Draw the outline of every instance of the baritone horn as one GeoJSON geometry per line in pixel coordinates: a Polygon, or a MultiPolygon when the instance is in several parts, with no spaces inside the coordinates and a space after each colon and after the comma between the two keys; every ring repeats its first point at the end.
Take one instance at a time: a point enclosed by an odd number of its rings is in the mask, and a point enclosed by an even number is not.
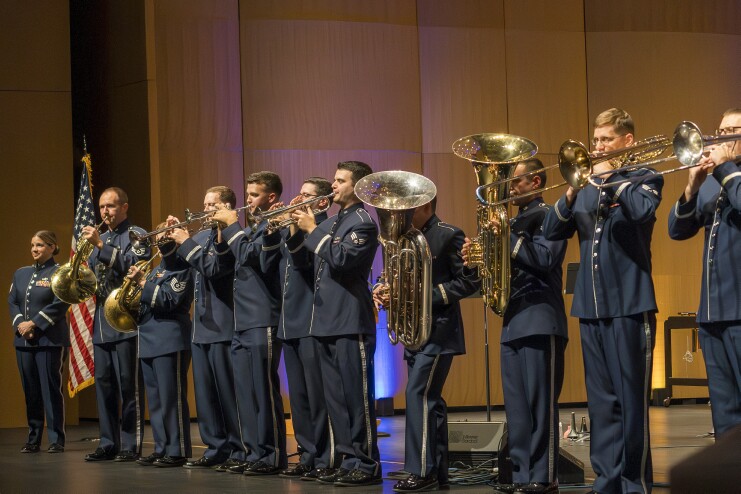
{"type": "MultiPolygon", "coordinates": [[[[97,280],[94,272],[84,264],[93,252],[94,246],[85,238],[81,236],[77,242],[76,250],[71,259],[57,270],[52,277],[51,282],[52,292],[61,300],[70,304],[78,304],[87,300],[93,296],[97,290],[97,280]]],[[[107,214],[95,228],[99,231],[108,218],[107,214]]]]}
{"type": "Polygon", "coordinates": [[[382,245],[384,266],[380,282],[388,285],[389,305],[387,309],[387,332],[392,345],[400,342],[408,349],[413,351],[422,348],[429,339],[431,332],[432,306],[432,272],[429,246],[423,234],[411,225],[415,208],[422,206],[433,200],[436,194],[436,187],[432,181],[419,174],[403,171],[384,171],[368,175],[357,182],[354,189],[355,193],[360,200],[375,208],[379,221],[379,240],[382,245]]]}
{"type": "Polygon", "coordinates": [[[477,208],[477,236],[471,240],[469,259],[469,266],[478,268],[481,279],[481,291],[485,305],[491,308],[498,316],[503,316],[509,300],[510,290],[510,242],[508,200],[511,178],[518,163],[535,155],[538,148],[532,141],[516,135],[487,133],[468,136],[457,140],[452,144],[453,151],[456,155],[471,162],[475,171],[478,185],[477,194],[479,201],[477,208]],[[499,222],[499,232],[495,233],[492,224],[493,218],[499,222]]]}

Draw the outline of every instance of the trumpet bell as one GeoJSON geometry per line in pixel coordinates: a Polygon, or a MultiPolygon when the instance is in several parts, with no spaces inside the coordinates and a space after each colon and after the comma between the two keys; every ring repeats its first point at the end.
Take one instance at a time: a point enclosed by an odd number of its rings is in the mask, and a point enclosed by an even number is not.
{"type": "Polygon", "coordinates": [[[584,144],[574,140],[566,140],[560,148],[558,158],[560,172],[565,181],[574,189],[579,190],[588,184],[592,169],[592,161],[588,150],[584,144]]]}
{"type": "Polygon", "coordinates": [[[61,266],[53,275],[51,281],[51,288],[55,295],[61,300],[70,304],[78,304],[92,297],[97,290],[97,282],[96,277],[91,269],[83,265],[79,265],[76,270],[72,263],[68,263],[61,266]]]}

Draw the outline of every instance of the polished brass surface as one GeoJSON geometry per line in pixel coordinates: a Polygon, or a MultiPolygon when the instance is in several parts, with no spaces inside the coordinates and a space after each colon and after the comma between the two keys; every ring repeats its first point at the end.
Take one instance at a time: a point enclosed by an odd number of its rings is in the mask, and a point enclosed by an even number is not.
{"type": "Polygon", "coordinates": [[[518,163],[535,155],[538,148],[533,142],[523,137],[506,134],[477,134],[458,139],[451,145],[456,155],[471,162],[475,170],[478,187],[476,193],[480,203],[477,207],[477,236],[471,240],[469,265],[478,268],[482,283],[481,291],[485,304],[500,316],[504,316],[510,295],[510,243],[508,201],[510,180],[518,163]],[[499,232],[494,230],[492,220],[499,222],[499,232]]]}
{"type": "MultiPolygon", "coordinates": [[[[107,297],[104,304],[104,315],[108,323],[117,331],[124,333],[131,333],[137,330],[137,321],[141,300],[142,289],[138,283],[127,277],[124,281],[121,287],[114,289],[107,297]]],[[[153,263],[160,255],[159,251],[148,260],[140,260],[134,265],[142,272],[142,276],[147,276],[153,268],[153,263]]]]}
{"type": "MultiPolygon", "coordinates": [[[[61,300],[70,304],[78,304],[92,297],[97,290],[97,280],[94,272],[84,264],[93,252],[94,246],[86,239],[81,236],[78,240],[75,252],[71,259],[57,270],[52,277],[51,282],[51,288],[55,295],[61,300]]],[[[108,218],[107,215],[96,227],[98,231],[108,218]]]]}
{"type": "Polygon", "coordinates": [[[419,174],[403,171],[385,171],[368,175],[357,182],[354,191],[360,200],[376,209],[379,221],[379,239],[383,248],[384,271],[379,282],[388,285],[389,305],[387,309],[387,328],[390,341],[394,344],[400,342],[409,350],[419,350],[428,341],[431,332],[432,302],[431,256],[428,244],[423,234],[411,225],[414,209],[430,202],[436,196],[436,186],[432,181],[419,174]]]}

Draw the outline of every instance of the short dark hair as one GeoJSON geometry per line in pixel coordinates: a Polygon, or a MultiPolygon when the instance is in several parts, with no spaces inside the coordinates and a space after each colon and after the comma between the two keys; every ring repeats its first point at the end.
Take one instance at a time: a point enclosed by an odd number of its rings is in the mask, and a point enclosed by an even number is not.
{"type": "Polygon", "coordinates": [[[47,230],[40,230],[33,235],[33,237],[37,237],[43,241],[46,245],[50,246],[54,246],[53,256],[59,253],[59,248],[56,236],[54,232],[47,230]]]}
{"type": "Polygon", "coordinates": [[[431,208],[433,214],[436,213],[437,198],[437,194],[430,202],[431,208]]]}
{"type": "Polygon", "coordinates": [[[546,186],[547,178],[543,163],[537,158],[530,158],[521,162],[525,167],[525,173],[533,172],[538,170],[542,170],[538,173],[535,173],[528,178],[531,180],[536,176],[540,177],[541,181],[540,184],[540,188],[544,188],[546,186]]]}
{"type": "Polygon", "coordinates": [[[236,195],[234,191],[230,188],[226,186],[214,186],[206,190],[206,194],[213,193],[218,193],[220,202],[228,204],[233,209],[236,205],[236,195]]]}
{"type": "Polygon", "coordinates": [[[283,189],[280,177],[275,173],[268,171],[261,171],[250,174],[246,179],[246,184],[256,184],[263,185],[265,189],[268,193],[274,193],[279,197],[282,193],[283,189]]]}
{"type": "Polygon", "coordinates": [[[102,195],[108,192],[113,192],[117,195],[120,205],[127,204],[128,202],[128,195],[124,190],[119,187],[110,187],[104,190],[101,194],[102,195]]]}
{"type": "MultiPolygon", "coordinates": [[[[322,177],[308,177],[304,182],[315,186],[316,190],[318,196],[326,196],[332,194],[332,184],[326,179],[322,177]]],[[[330,197],[330,204],[332,200],[330,197]]]]}
{"type": "Polygon", "coordinates": [[[337,170],[347,170],[351,172],[351,177],[353,181],[353,185],[357,183],[360,179],[372,173],[373,173],[372,168],[367,164],[363,162],[357,161],[345,161],[338,163],[337,170]]]}

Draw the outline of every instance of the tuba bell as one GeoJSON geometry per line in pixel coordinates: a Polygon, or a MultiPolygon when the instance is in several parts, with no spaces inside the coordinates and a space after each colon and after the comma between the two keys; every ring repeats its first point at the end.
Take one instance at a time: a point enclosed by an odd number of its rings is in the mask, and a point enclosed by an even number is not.
{"type": "MultiPolygon", "coordinates": [[[[137,318],[141,302],[142,288],[132,279],[127,277],[123,282],[121,287],[114,289],[107,297],[104,304],[104,315],[107,321],[116,331],[124,333],[131,333],[137,330],[137,318]]],[[[141,260],[136,262],[135,266],[141,271],[143,276],[147,276],[153,268],[153,261],[161,255],[159,251],[148,260],[141,260]]]]}
{"type": "Polygon", "coordinates": [[[510,292],[510,241],[508,203],[503,201],[508,198],[511,179],[517,164],[537,153],[537,145],[525,138],[516,135],[487,133],[468,136],[457,140],[452,144],[453,151],[456,155],[471,162],[474,168],[481,196],[477,208],[477,236],[471,240],[469,259],[469,266],[478,268],[481,279],[481,291],[485,305],[491,308],[498,316],[503,316],[509,300],[510,292]],[[497,219],[500,225],[499,234],[495,233],[491,224],[492,219],[497,219]]]}
{"type": "Polygon", "coordinates": [[[387,327],[389,338],[392,344],[400,342],[409,350],[417,350],[423,347],[430,337],[432,314],[432,279],[431,256],[428,244],[423,234],[411,225],[414,209],[430,202],[436,196],[436,187],[432,181],[419,174],[403,171],[385,171],[368,175],[357,182],[354,191],[360,200],[376,209],[379,222],[379,240],[383,248],[384,269],[381,278],[388,286],[390,303],[387,312],[387,327]]]}
{"type": "MultiPolygon", "coordinates": [[[[51,287],[54,294],[61,300],[70,304],[79,304],[91,298],[97,292],[97,279],[92,270],[84,264],[93,252],[94,247],[86,238],[80,237],[77,243],[76,250],[72,258],[55,272],[51,280],[51,287]]],[[[105,216],[102,222],[95,227],[98,231],[109,217],[105,216]]]]}

